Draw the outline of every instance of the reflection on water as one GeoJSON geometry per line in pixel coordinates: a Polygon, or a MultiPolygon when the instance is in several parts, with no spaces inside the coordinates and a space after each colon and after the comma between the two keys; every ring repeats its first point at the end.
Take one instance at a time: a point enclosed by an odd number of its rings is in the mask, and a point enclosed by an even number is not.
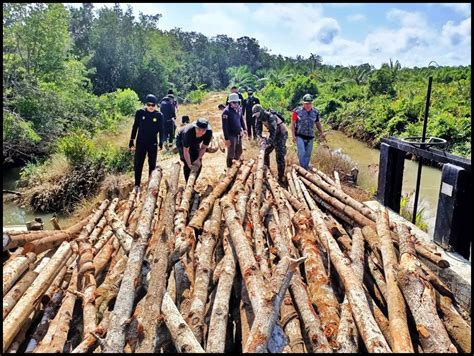
{"type": "MultiPolygon", "coordinates": [[[[44,229],[48,229],[49,230],[54,228],[50,222],[53,214],[52,213],[46,214],[42,214],[34,213],[20,207],[16,204],[11,202],[3,202],[3,226],[8,225],[23,225],[29,221],[33,221],[36,217],[40,217],[43,221],[44,225],[44,229]]],[[[17,188],[17,183],[19,176],[20,168],[10,168],[12,169],[3,170],[3,190],[11,190],[15,191],[17,188]]],[[[62,216],[58,214],[58,219],[62,216]]]]}
{"type": "MultiPolygon", "coordinates": [[[[358,165],[359,173],[358,180],[358,184],[362,187],[370,191],[376,191],[378,180],[378,167],[380,155],[379,150],[370,148],[364,143],[346,136],[341,132],[331,130],[327,136],[328,146],[332,149],[340,149],[352,158],[358,165]]],[[[441,181],[441,170],[431,167],[423,166],[421,179],[418,209],[424,208],[424,216],[428,224],[428,233],[432,236],[434,229],[435,220],[441,181]]],[[[416,186],[416,179],[418,167],[418,162],[409,160],[405,160],[405,164],[402,189],[402,194],[406,194],[415,190],[416,186]]],[[[410,212],[414,208],[411,203],[410,212]]]]}

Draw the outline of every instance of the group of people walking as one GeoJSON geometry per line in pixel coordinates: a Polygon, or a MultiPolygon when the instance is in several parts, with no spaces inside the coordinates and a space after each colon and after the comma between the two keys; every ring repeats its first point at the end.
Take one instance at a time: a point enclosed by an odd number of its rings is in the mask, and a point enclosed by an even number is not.
{"type": "MultiPolygon", "coordinates": [[[[227,167],[231,167],[233,160],[240,160],[243,150],[243,141],[246,135],[251,140],[257,141],[259,145],[265,149],[264,164],[270,166],[270,153],[275,149],[278,174],[278,180],[286,185],[285,170],[286,142],[288,138],[288,130],[282,115],[270,109],[266,111],[255,96],[252,89],[248,88],[246,100],[238,91],[236,87],[232,87],[224,105],[220,104],[223,134],[227,151],[226,162],[227,167]],[[263,136],[263,125],[268,131],[268,137],[263,136]]],[[[135,151],[135,190],[139,191],[143,166],[146,155],[148,154],[149,174],[156,168],[158,146],[162,149],[165,143],[171,144],[175,138],[176,122],[178,107],[173,91],[169,90],[167,95],[160,102],[160,111],[155,110],[159,100],[152,94],[147,95],[145,107],[136,112],[129,145],[130,149],[135,151]]],[[[176,144],[183,166],[186,182],[194,165],[197,169],[198,176],[202,168],[202,159],[213,137],[211,125],[206,119],[200,118],[191,123],[188,116],[182,116],[182,125],[176,137],[176,144]]],[[[319,111],[312,106],[313,98],[309,93],[303,96],[303,104],[293,111],[291,122],[292,138],[297,147],[299,165],[308,170],[316,131],[318,130],[320,139],[325,141],[325,135],[321,124],[319,111]]]]}

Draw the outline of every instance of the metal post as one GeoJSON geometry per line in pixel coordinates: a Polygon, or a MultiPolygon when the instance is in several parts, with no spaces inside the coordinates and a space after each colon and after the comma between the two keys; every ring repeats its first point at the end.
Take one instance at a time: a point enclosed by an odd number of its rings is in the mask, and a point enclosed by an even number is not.
{"type": "MultiPolygon", "coordinates": [[[[416,218],[418,203],[420,183],[421,181],[421,176],[423,160],[420,156],[418,168],[416,185],[414,202],[414,206],[412,219],[412,223],[415,224],[416,222],[416,218]]],[[[429,77],[427,95],[425,108],[424,119],[422,134],[422,143],[426,142],[425,141],[428,117],[430,101],[432,82],[432,76],[429,77]]],[[[422,145],[421,148],[425,148],[422,145]]]]}

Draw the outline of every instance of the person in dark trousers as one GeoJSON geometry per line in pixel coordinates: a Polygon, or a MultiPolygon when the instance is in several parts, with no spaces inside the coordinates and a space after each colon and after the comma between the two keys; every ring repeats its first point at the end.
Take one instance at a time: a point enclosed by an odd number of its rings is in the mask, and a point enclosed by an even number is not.
{"type": "Polygon", "coordinates": [[[182,129],[179,132],[176,139],[176,143],[181,160],[184,164],[183,169],[185,179],[187,183],[192,167],[195,166],[199,167],[197,174],[198,178],[202,168],[202,159],[212,139],[212,135],[213,135],[211,127],[207,120],[203,118],[200,118],[194,122],[187,125],[182,129]]]}
{"type": "Polygon", "coordinates": [[[229,104],[222,113],[222,124],[225,142],[227,149],[227,167],[231,167],[233,159],[239,160],[241,156],[243,148],[242,147],[242,134],[246,132],[247,129],[239,108],[239,98],[236,93],[232,93],[229,97],[229,104]]]}
{"type": "Polygon", "coordinates": [[[178,101],[176,97],[175,99],[174,93],[172,89],[169,89],[167,95],[168,93],[168,98],[169,96],[172,100],[173,98],[173,103],[175,107],[175,111],[177,114],[178,110],[178,101]]]}
{"type": "Polygon", "coordinates": [[[162,99],[160,105],[160,111],[163,115],[164,119],[164,131],[160,140],[160,148],[167,141],[171,144],[174,139],[176,123],[176,113],[174,104],[174,100],[168,95],[162,99]]]}
{"type": "Polygon", "coordinates": [[[241,105],[243,104],[244,100],[243,96],[242,95],[238,90],[236,86],[232,86],[234,87],[231,87],[231,94],[229,94],[226,100],[225,106],[227,106],[229,105],[229,101],[230,95],[235,94],[237,94],[240,102],[238,103],[241,105]]]}
{"type": "Polygon", "coordinates": [[[248,97],[244,101],[242,108],[242,114],[246,120],[246,124],[248,132],[248,138],[251,139],[252,135],[255,141],[257,137],[255,126],[255,119],[252,114],[252,109],[255,104],[260,104],[260,100],[256,97],[253,96],[253,91],[250,87],[248,90],[247,88],[248,97]]]}
{"type": "Polygon", "coordinates": [[[135,190],[137,193],[140,189],[140,185],[143,166],[146,155],[148,154],[149,176],[156,167],[157,153],[157,135],[163,131],[163,115],[158,111],[156,111],[156,107],[158,100],[152,93],[146,96],[146,107],[138,110],[136,112],[129,145],[129,149],[135,152],[134,168],[135,172],[135,190]],[[135,148],[134,141],[136,137],[136,146],[135,148]]]}
{"type": "Polygon", "coordinates": [[[280,183],[286,184],[285,170],[286,143],[288,136],[288,131],[283,119],[281,118],[277,112],[264,110],[260,103],[253,106],[252,111],[253,115],[256,120],[256,133],[261,145],[265,145],[264,163],[268,168],[270,164],[270,154],[275,148],[276,154],[276,160],[278,172],[278,179],[280,183]],[[262,137],[263,125],[267,128],[269,132],[268,138],[262,137]]]}

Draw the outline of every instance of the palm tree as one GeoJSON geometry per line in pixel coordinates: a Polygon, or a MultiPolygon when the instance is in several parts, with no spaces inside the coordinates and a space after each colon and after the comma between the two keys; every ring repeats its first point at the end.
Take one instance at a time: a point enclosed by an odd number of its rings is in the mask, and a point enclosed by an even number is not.
{"type": "Polygon", "coordinates": [[[257,79],[261,82],[267,83],[270,82],[280,87],[284,85],[289,80],[293,78],[295,74],[292,72],[288,66],[286,66],[281,69],[277,70],[276,69],[272,69],[268,70],[265,76],[261,78],[257,79]]]}
{"type": "Polygon", "coordinates": [[[349,66],[349,80],[347,81],[352,81],[356,83],[358,85],[365,84],[367,80],[368,74],[371,70],[365,66],[351,66],[353,65],[349,66]]]}
{"type": "Polygon", "coordinates": [[[390,58],[389,68],[392,76],[392,80],[395,80],[398,75],[399,70],[401,69],[401,65],[399,61],[397,59],[394,63],[390,58]]]}
{"type": "Polygon", "coordinates": [[[242,87],[246,88],[251,87],[255,87],[256,83],[257,83],[258,77],[252,74],[249,70],[247,66],[242,65],[237,67],[230,67],[227,69],[227,73],[229,76],[229,84],[232,86],[242,87]]]}

